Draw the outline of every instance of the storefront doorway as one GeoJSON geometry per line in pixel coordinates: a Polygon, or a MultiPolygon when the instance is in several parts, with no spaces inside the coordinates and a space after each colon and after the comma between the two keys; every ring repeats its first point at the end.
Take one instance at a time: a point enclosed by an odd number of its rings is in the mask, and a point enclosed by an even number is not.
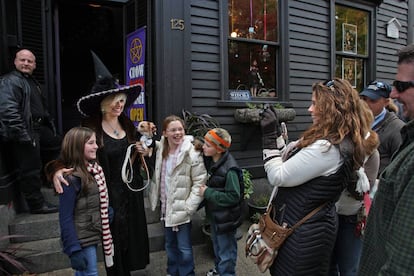
{"type": "Polygon", "coordinates": [[[94,51],[102,60],[114,76],[118,78],[122,84],[124,80],[124,30],[123,26],[124,19],[123,10],[124,4],[112,1],[99,1],[106,4],[92,4],[85,1],[69,1],[59,0],[56,15],[59,23],[55,30],[59,38],[57,47],[58,51],[57,66],[60,70],[61,88],[60,86],[61,96],[62,131],[65,132],[70,128],[79,124],[80,120],[80,116],[76,108],[76,101],[82,96],[88,93],[95,80],[95,75],[90,50],[94,51]]]}

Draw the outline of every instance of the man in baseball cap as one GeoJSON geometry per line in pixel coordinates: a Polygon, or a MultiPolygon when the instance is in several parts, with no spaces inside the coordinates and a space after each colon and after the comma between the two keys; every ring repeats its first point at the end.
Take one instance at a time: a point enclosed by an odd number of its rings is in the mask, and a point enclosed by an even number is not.
{"type": "Polygon", "coordinates": [[[372,126],[372,129],[377,132],[380,140],[380,145],[378,149],[380,156],[380,164],[379,175],[389,163],[392,155],[398,148],[401,142],[400,129],[404,126],[404,122],[398,118],[398,117],[394,112],[390,112],[388,107],[393,103],[390,95],[392,88],[388,83],[376,80],[369,83],[367,87],[364,88],[360,94],[360,96],[368,105],[372,111],[374,116],[374,122],[372,126]]]}

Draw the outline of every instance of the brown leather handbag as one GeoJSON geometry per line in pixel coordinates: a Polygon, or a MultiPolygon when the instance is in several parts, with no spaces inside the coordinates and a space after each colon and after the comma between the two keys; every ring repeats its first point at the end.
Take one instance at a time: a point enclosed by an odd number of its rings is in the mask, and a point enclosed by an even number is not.
{"type": "Polygon", "coordinates": [[[276,192],[277,187],[275,187],[269,200],[269,204],[265,213],[261,215],[260,219],[258,224],[252,224],[249,228],[247,235],[245,251],[246,257],[250,257],[263,274],[272,264],[277,256],[278,250],[283,244],[286,239],[292,234],[294,230],[319,211],[327,204],[325,203],[313,210],[293,226],[289,229],[286,223],[279,224],[271,218],[272,205],[271,202],[276,192]]]}

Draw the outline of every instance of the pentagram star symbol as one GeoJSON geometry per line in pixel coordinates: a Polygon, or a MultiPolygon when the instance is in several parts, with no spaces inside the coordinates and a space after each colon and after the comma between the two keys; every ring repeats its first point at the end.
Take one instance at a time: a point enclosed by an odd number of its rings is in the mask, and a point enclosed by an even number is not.
{"type": "Polygon", "coordinates": [[[142,54],[142,43],[140,39],[138,38],[134,38],[136,39],[132,40],[130,50],[130,57],[131,61],[135,64],[139,62],[141,58],[142,54]]]}

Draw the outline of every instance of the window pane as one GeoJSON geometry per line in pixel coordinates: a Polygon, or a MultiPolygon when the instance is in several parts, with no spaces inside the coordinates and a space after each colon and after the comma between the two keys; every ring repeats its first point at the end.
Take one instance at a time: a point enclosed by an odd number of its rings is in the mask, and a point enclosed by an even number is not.
{"type": "Polygon", "coordinates": [[[336,51],[351,54],[368,55],[368,12],[347,7],[336,5],[336,12],[335,16],[336,20],[336,51]]]}
{"type": "Polygon", "coordinates": [[[348,80],[357,91],[361,91],[364,86],[364,63],[363,59],[357,58],[341,57],[337,57],[336,62],[336,77],[348,80]]]}
{"type": "Polygon", "coordinates": [[[252,97],[277,97],[275,75],[276,77],[276,59],[275,54],[276,50],[274,46],[268,45],[261,45],[229,40],[229,89],[244,90],[249,90],[252,97]]]}
{"type": "Polygon", "coordinates": [[[277,0],[229,0],[229,7],[228,11],[229,15],[229,37],[236,37],[261,40],[272,41],[277,42],[278,38],[277,33],[278,26],[277,0]]]}

